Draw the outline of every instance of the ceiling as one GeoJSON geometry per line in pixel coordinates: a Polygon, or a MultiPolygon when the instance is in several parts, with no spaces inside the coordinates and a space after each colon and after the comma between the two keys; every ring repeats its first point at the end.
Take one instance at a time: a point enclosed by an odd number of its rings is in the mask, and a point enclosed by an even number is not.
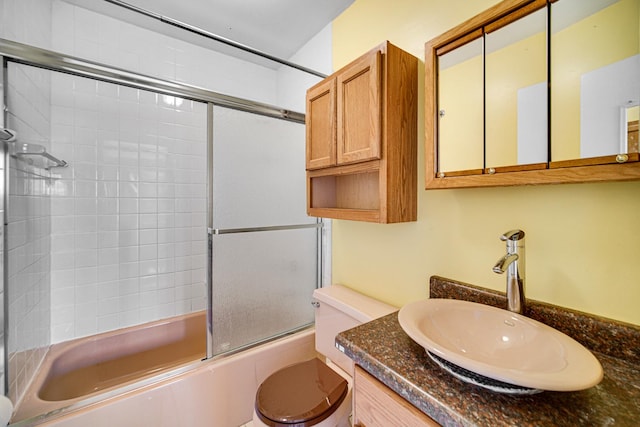
{"type": "MultiPolygon", "coordinates": [[[[161,0],[123,0],[121,1],[137,8],[193,26],[283,59],[288,59],[302,46],[350,5],[355,0],[161,0]]],[[[167,24],[151,23],[152,19],[128,10],[107,0],[66,0],[69,2],[84,7],[158,31],[169,32],[175,37],[177,33],[167,24]]],[[[183,34],[188,31],[180,30],[183,34]]]]}

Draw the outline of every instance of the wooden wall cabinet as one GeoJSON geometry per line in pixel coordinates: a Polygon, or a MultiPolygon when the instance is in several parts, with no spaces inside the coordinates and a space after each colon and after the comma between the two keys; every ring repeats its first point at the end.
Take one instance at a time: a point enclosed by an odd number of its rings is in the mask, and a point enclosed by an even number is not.
{"type": "Polygon", "coordinates": [[[439,424],[416,408],[408,402],[358,366],[356,366],[355,374],[354,403],[354,427],[420,427],[439,426],[439,424]]]}
{"type": "Polygon", "coordinates": [[[307,90],[306,114],[307,213],[312,216],[386,223],[416,221],[417,212],[417,58],[389,43],[385,42],[307,90]]]}

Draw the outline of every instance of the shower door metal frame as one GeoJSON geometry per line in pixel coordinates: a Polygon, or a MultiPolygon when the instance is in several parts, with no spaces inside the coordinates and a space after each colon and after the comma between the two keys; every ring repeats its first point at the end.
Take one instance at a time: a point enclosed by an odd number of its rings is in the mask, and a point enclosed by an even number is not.
{"type": "MultiPolygon", "coordinates": [[[[0,141],[0,160],[3,169],[0,175],[0,194],[2,201],[2,209],[3,213],[2,218],[2,259],[0,260],[3,264],[2,279],[2,291],[0,305],[2,312],[0,328],[3,334],[3,338],[0,343],[1,347],[0,370],[3,376],[1,395],[6,395],[9,391],[9,378],[7,373],[8,363],[8,333],[7,329],[9,308],[7,295],[8,271],[8,256],[7,245],[8,247],[7,229],[8,217],[7,213],[8,197],[8,165],[9,167],[7,144],[0,141]]],[[[4,128],[6,123],[6,106],[7,62],[4,56],[0,52],[0,128],[4,128]]]]}
{"type": "Polygon", "coordinates": [[[187,99],[216,105],[304,124],[305,118],[304,114],[275,106],[219,93],[188,84],[166,80],[114,67],[97,62],[61,54],[56,52],[0,38],[0,56],[4,56],[8,60],[19,63],[94,79],[107,82],[160,93],[165,95],[176,96],[187,99]]]}
{"type": "MultiPolygon", "coordinates": [[[[281,108],[276,106],[226,95],[188,84],[161,79],[115,67],[0,38],[0,59],[2,68],[0,72],[0,107],[3,111],[0,115],[0,126],[6,123],[6,105],[7,63],[12,62],[106,82],[178,97],[208,104],[207,141],[207,219],[208,265],[206,282],[207,296],[207,360],[213,356],[211,313],[212,275],[212,235],[217,234],[250,231],[269,231],[267,230],[213,230],[212,225],[212,185],[213,155],[212,151],[213,127],[212,109],[214,105],[293,122],[305,125],[305,114],[281,108]]],[[[5,168],[0,175],[0,182],[4,206],[3,230],[4,250],[3,307],[3,322],[2,329],[4,333],[2,370],[5,374],[4,392],[8,392],[8,376],[6,370],[8,363],[7,345],[8,336],[6,328],[8,312],[7,283],[7,244],[8,177],[6,144],[0,144],[0,161],[4,162],[5,168]]],[[[322,287],[323,258],[322,254],[323,222],[319,218],[316,223],[301,225],[266,227],[270,229],[316,228],[318,238],[317,280],[316,287],[322,287]]]]}

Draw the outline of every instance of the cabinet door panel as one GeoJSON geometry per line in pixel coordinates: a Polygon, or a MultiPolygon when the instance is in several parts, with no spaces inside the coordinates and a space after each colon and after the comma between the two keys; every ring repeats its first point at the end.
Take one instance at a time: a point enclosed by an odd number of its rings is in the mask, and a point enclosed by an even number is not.
{"type": "Polygon", "coordinates": [[[485,155],[486,167],[498,167],[547,163],[548,157],[547,78],[547,9],[543,8],[497,29],[485,27],[485,47],[484,52],[485,80],[485,155]]]}
{"type": "Polygon", "coordinates": [[[337,76],[337,164],[342,164],[374,159],[379,159],[381,150],[381,79],[382,53],[378,51],[353,62],[337,76]]]}
{"type": "Polygon", "coordinates": [[[335,109],[335,79],[331,79],[309,90],[307,95],[306,118],[306,163],[307,169],[315,169],[332,166],[336,165],[336,132],[335,109]]]}
{"type": "Polygon", "coordinates": [[[358,366],[356,366],[355,375],[355,389],[354,406],[355,426],[372,427],[435,427],[440,425],[420,411],[358,366]]]}
{"type": "Polygon", "coordinates": [[[475,39],[457,48],[438,56],[438,116],[438,172],[448,173],[465,171],[466,175],[479,173],[484,167],[484,86],[483,81],[484,75],[482,34],[478,32],[475,39]]]}

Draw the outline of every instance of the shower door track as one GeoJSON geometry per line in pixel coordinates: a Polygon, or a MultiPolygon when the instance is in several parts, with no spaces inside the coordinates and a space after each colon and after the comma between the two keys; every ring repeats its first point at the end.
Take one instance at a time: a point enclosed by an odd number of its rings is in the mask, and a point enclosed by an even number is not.
{"type": "Polygon", "coordinates": [[[280,108],[275,106],[219,93],[195,86],[148,76],[96,62],[62,54],[48,50],[0,38],[0,56],[18,63],[103,81],[107,82],[160,93],[229,108],[294,122],[304,124],[306,116],[302,113],[280,108]]]}

